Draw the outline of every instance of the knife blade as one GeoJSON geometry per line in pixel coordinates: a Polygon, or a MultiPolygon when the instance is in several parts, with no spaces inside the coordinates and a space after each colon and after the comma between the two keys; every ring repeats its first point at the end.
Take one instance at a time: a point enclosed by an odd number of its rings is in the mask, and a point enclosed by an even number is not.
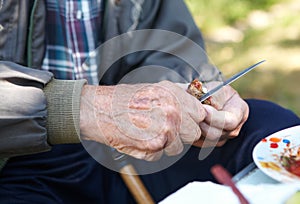
{"type": "Polygon", "coordinates": [[[199,100],[202,102],[204,101],[211,96],[217,92],[223,87],[230,84],[238,79],[262,63],[266,61],[267,60],[263,60],[259,62],[250,66],[245,69],[234,75],[211,90],[207,92],[207,93],[202,96],[201,96],[199,100]]]}

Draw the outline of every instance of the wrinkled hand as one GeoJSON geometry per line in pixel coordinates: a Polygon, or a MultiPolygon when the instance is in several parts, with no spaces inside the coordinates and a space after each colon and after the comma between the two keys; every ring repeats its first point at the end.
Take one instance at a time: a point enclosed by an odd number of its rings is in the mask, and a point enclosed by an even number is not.
{"type": "Polygon", "coordinates": [[[154,84],[145,84],[106,86],[92,86],[88,85],[84,86],[81,97],[80,116],[80,128],[82,140],[93,140],[110,146],[121,152],[140,159],[151,160],[155,160],[161,157],[164,152],[168,155],[175,155],[180,153],[183,149],[183,143],[192,143],[200,139],[201,133],[199,123],[203,121],[206,116],[206,112],[203,106],[197,99],[190,95],[184,90],[175,84],[167,81],[154,84]]]}
{"type": "MultiPolygon", "coordinates": [[[[232,87],[228,85],[224,87],[218,92],[212,96],[211,100],[212,104],[210,105],[204,105],[207,114],[205,120],[199,124],[202,131],[202,135],[199,141],[194,143],[195,146],[203,147],[220,146],[224,145],[227,140],[234,137],[238,136],[242,126],[248,118],[249,109],[247,104],[232,87]]],[[[218,85],[217,82],[212,82],[205,85],[209,90],[213,88],[218,85]]]]}

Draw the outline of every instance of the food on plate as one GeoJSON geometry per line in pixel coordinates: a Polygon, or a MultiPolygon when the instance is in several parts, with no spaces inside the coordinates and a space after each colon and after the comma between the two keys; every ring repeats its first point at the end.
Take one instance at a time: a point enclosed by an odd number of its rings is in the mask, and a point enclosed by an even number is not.
{"type": "Polygon", "coordinates": [[[276,163],[272,162],[268,161],[270,162],[266,162],[260,161],[260,163],[263,168],[267,168],[271,169],[275,171],[280,171],[281,169],[276,163]]]}
{"type": "Polygon", "coordinates": [[[281,162],[285,169],[293,174],[294,174],[300,177],[300,161],[298,157],[298,159],[292,156],[293,157],[282,156],[281,158],[281,162]]]}
{"type": "Polygon", "coordinates": [[[280,158],[280,161],[284,168],[291,173],[300,177],[300,147],[296,147],[291,148],[289,147],[287,148],[286,148],[283,154],[280,158]]]}
{"type": "MultiPolygon", "coordinates": [[[[206,93],[207,93],[207,89],[204,87],[202,82],[197,79],[194,79],[189,85],[187,91],[187,92],[195,97],[199,100],[201,97],[202,96],[206,93]]],[[[209,97],[209,98],[202,102],[205,104],[209,105],[213,104],[211,102],[211,97],[209,97]]]]}

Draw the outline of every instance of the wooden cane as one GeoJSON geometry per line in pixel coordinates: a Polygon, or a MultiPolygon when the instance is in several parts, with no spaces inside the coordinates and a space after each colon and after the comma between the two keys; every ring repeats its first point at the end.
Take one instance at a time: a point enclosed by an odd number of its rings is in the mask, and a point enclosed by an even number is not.
{"type": "Polygon", "coordinates": [[[126,185],[131,193],[135,199],[137,203],[142,204],[153,204],[155,203],[152,198],[148,191],[141,180],[137,173],[135,169],[132,164],[128,164],[121,168],[120,170],[121,176],[126,185]]]}
{"type": "Polygon", "coordinates": [[[153,199],[140,178],[135,169],[133,165],[128,162],[125,155],[112,148],[112,155],[114,160],[118,166],[119,168],[120,175],[129,190],[137,203],[140,204],[155,204],[154,200],[153,199]]]}

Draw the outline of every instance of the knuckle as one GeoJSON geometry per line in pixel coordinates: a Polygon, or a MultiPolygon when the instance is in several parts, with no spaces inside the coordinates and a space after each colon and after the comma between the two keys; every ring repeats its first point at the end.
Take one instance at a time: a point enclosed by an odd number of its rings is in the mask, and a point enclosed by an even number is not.
{"type": "Polygon", "coordinates": [[[169,81],[165,80],[162,81],[158,83],[163,86],[169,87],[173,86],[173,83],[169,81]]]}
{"type": "Polygon", "coordinates": [[[241,128],[240,126],[239,128],[237,128],[233,131],[232,131],[228,134],[228,138],[234,138],[238,136],[240,132],[241,128]]]}
{"type": "Polygon", "coordinates": [[[212,141],[216,141],[220,139],[221,135],[219,134],[211,134],[206,137],[206,138],[212,141]]]}
{"type": "Polygon", "coordinates": [[[236,130],[236,128],[238,124],[236,121],[232,121],[228,122],[225,126],[225,130],[229,131],[233,131],[235,128],[236,130]]]}
{"type": "Polygon", "coordinates": [[[167,140],[168,139],[164,136],[160,136],[162,135],[156,137],[156,138],[146,142],[145,147],[145,149],[147,149],[152,152],[154,152],[159,151],[163,149],[167,140]]]}
{"type": "Polygon", "coordinates": [[[197,108],[198,112],[199,120],[200,121],[204,120],[207,116],[208,113],[207,112],[203,106],[201,105],[202,106],[198,105],[197,108]]]}
{"type": "Polygon", "coordinates": [[[193,140],[196,141],[200,139],[202,132],[200,128],[201,127],[197,128],[196,128],[193,140]]]}
{"type": "Polygon", "coordinates": [[[130,155],[138,159],[143,160],[147,160],[147,153],[145,152],[141,152],[143,153],[132,155],[130,155]]]}
{"type": "Polygon", "coordinates": [[[240,123],[242,121],[238,119],[235,115],[231,114],[226,114],[225,117],[224,129],[228,131],[231,131],[237,128],[237,127],[240,123]]]}

